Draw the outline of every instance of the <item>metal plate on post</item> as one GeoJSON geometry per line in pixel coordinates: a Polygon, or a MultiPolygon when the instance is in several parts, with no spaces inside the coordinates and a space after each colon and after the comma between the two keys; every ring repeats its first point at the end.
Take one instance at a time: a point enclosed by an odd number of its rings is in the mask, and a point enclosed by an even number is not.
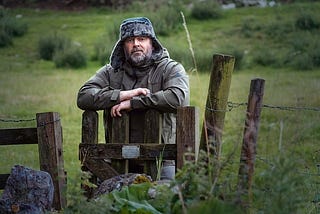
{"type": "Polygon", "coordinates": [[[134,146],[130,145],[132,146],[122,146],[122,157],[126,159],[130,159],[137,158],[140,156],[140,146],[134,146]]]}

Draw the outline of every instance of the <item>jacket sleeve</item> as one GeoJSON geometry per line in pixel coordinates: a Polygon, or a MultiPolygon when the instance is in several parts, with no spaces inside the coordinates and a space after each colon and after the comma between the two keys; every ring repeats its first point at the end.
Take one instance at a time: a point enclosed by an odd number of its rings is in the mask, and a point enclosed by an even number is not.
{"type": "Polygon", "coordinates": [[[105,66],[98,70],[96,74],[89,79],[80,89],[78,93],[77,102],[78,107],[83,110],[103,110],[109,108],[118,103],[119,103],[119,99],[120,89],[115,89],[110,86],[110,81],[109,74],[110,66],[105,66]]]}
{"type": "Polygon", "coordinates": [[[131,107],[134,109],[138,109],[153,108],[161,111],[168,112],[176,112],[177,107],[181,106],[185,106],[189,105],[189,80],[188,76],[185,71],[184,67],[180,64],[175,61],[173,66],[167,66],[169,69],[163,71],[162,90],[156,91],[158,92],[151,93],[146,96],[133,97],[131,100],[131,107]]]}

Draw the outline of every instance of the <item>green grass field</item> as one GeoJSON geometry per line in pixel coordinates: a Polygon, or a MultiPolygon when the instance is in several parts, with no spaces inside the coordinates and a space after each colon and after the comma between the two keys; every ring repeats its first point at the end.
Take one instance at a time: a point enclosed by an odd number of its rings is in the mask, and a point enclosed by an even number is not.
{"type": "MultiPolygon", "coordinates": [[[[93,9],[81,12],[74,12],[42,11],[30,9],[17,9],[10,12],[15,15],[21,14],[23,20],[29,24],[29,30],[26,35],[15,39],[13,46],[0,49],[0,119],[34,119],[37,112],[46,112],[51,111],[60,113],[63,130],[63,145],[65,165],[69,181],[77,180],[79,174],[80,166],[78,159],[78,145],[81,139],[81,117],[82,111],[76,107],[77,92],[81,85],[100,67],[100,63],[90,61],[85,69],[56,69],[52,62],[38,59],[37,42],[41,35],[52,32],[60,32],[71,37],[73,41],[79,42],[87,51],[88,55],[92,55],[94,41],[99,39],[116,18],[144,15],[140,13],[115,13],[93,9]]],[[[266,166],[277,158],[281,157],[293,161],[296,172],[306,173],[306,178],[317,172],[316,164],[320,164],[320,95],[320,68],[309,71],[294,70],[289,68],[275,68],[256,66],[249,66],[233,73],[229,101],[237,103],[247,102],[251,78],[262,78],[266,80],[263,104],[276,106],[280,108],[262,108],[257,147],[256,177],[262,176],[266,166]],[[281,110],[280,107],[306,107],[299,110],[281,110]],[[306,108],[310,107],[319,108],[315,111],[306,108]]],[[[251,8],[235,10],[225,12],[224,17],[216,21],[206,21],[186,20],[197,55],[200,50],[210,54],[219,53],[229,44],[247,49],[251,51],[254,44],[261,42],[261,38],[241,38],[237,36],[242,20],[248,17],[253,17],[257,20],[271,20],[276,19],[277,15],[287,13],[289,17],[296,12],[296,7],[315,10],[320,8],[320,3],[312,3],[313,7],[307,4],[292,6],[286,6],[276,9],[269,8],[263,9],[251,8]]],[[[236,179],[246,110],[246,106],[241,106],[226,113],[225,127],[223,137],[223,152],[227,154],[237,148],[231,170],[226,173],[236,179]]],[[[8,173],[14,164],[21,164],[32,167],[38,168],[37,146],[3,146],[0,151],[0,173],[8,173]]],[[[204,111],[209,81],[209,73],[204,72],[194,73],[189,72],[191,89],[191,105],[200,107],[201,119],[204,111]]],[[[188,45],[183,27],[178,32],[167,37],[159,37],[163,44],[168,46],[169,50],[178,47],[188,51],[188,45]]],[[[307,183],[304,198],[307,205],[301,210],[315,211],[307,204],[316,193],[320,191],[319,184],[312,187],[313,183],[307,183]]],[[[21,127],[35,127],[35,121],[20,123],[0,122],[0,128],[21,127]]],[[[262,41],[273,49],[276,44],[269,44],[267,39],[262,41]]],[[[99,141],[104,141],[101,133],[99,141]]],[[[102,134],[102,122],[99,127],[102,134]]]]}

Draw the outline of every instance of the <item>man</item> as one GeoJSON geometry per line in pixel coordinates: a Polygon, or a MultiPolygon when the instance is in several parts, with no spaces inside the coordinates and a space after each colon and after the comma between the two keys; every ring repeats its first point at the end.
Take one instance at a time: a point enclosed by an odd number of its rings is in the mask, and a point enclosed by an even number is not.
{"type": "MultiPolygon", "coordinates": [[[[77,101],[78,107],[84,110],[104,110],[105,125],[110,124],[107,120],[117,117],[121,117],[123,111],[129,112],[130,121],[130,143],[141,143],[143,140],[143,133],[144,115],[147,109],[155,109],[163,113],[162,138],[162,143],[175,143],[176,115],[177,107],[189,105],[189,82],[188,77],[182,65],[171,59],[167,51],[160,43],[156,37],[152,24],[149,19],[142,17],[136,17],[124,20],[120,27],[120,34],[118,42],[115,45],[110,58],[110,63],[103,67],[80,88],[77,101]]],[[[171,169],[175,166],[168,161],[164,163],[164,168],[171,169]]],[[[171,178],[175,175],[170,173],[169,177],[171,178]]]]}

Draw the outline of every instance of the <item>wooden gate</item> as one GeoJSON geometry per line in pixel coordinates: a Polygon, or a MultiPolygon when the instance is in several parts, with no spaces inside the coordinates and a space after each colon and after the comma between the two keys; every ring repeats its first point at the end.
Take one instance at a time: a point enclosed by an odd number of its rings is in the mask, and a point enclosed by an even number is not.
{"type": "MultiPolygon", "coordinates": [[[[144,141],[138,144],[129,143],[129,116],[125,113],[120,117],[113,119],[108,135],[111,136],[109,142],[103,143],[98,143],[98,113],[94,111],[87,111],[83,112],[82,121],[82,141],[79,147],[79,158],[82,164],[82,171],[90,171],[93,175],[91,182],[96,183],[96,179],[104,180],[120,174],[124,174],[129,172],[129,161],[141,161],[144,165],[144,172],[152,177],[153,181],[156,178],[157,170],[155,166],[156,159],[162,156],[163,160],[175,160],[176,164],[176,168],[181,168],[185,160],[194,160],[198,146],[199,134],[199,115],[197,107],[180,107],[177,111],[177,139],[176,144],[161,144],[161,138],[162,116],[158,111],[152,110],[148,110],[145,117],[145,122],[144,141]]],[[[90,198],[90,191],[87,187],[87,194],[90,198]]]]}

